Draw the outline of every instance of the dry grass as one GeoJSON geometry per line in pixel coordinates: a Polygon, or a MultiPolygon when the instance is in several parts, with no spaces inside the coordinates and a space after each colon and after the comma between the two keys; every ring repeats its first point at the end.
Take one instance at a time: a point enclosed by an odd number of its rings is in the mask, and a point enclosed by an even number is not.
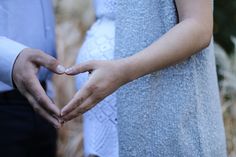
{"type": "MultiPolygon", "coordinates": [[[[58,57],[61,62],[66,66],[73,65],[78,54],[78,50],[82,42],[85,35],[86,31],[90,26],[94,20],[94,15],[92,9],[91,0],[54,0],[55,4],[55,10],[57,18],[57,26],[56,30],[57,36],[57,43],[58,57]]],[[[229,157],[236,157],[236,55],[232,56],[229,58],[221,48],[216,44],[216,48],[217,62],[219,67],[219,72],[224,78],[219,82],[221,90],[222,106],[223,113],[224,115],[225,129],[227,137],[227,144],[229,157]]],[[[59,157],[83,157],[82,143],[83,139],[82,128],[82,122],[81,118],[79,118],[65,125],[62,130],[61,128],[58,142],[59,150],[59,157]]],[[[53,80],[56,87],[56,102],[62,107],[71,99],[73,95],[76,91],[74,83],[73,77],[59,76],[54,76],[53,80]]]]}
{"type": "MultiPolygon", "coordinates": [[[[91,1],[77,0],[55,0],[55,10],[57,18],[57,25],[56,29],[57,39],[57,47],[58,57],[61,62],[67,67],[73,65],[78,54],[78,51],[87,30],[90,26],[94,20],[94,15],[92,9],[91,1]]],[[[67,124],[60,130],[59,135],[58,146],[58,150],[59,157],[83,157],[82,142],[83,138],[82,129],[82,121],[81,117],[67,124]]],[[[56,89],[56,101],[59,106],[62,107],[71,99],[76,91],[73,77],[63,76],[59,76],[61,77],[55,75],[53,79],[56,89]]]]}
{"type": "Polygon", "coordinates": [[[219,80],[220,89],[222,104],[222,109],[224,117],[225,130],[226,134],[227,142],[228,156],[231,157],[236,157],[236,52],[230,56],[230,57],[226,55],[222,48],[217,45],[215,45],[216,60],[218,65],[218,72],[222,78],[223,79],[219,80]]]}

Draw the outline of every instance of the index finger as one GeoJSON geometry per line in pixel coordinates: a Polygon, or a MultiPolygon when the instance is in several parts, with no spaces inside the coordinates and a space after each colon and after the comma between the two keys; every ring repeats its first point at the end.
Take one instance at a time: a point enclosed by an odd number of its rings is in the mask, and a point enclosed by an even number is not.
{"type": "Polygon", "coordinates": [[[55,73],[60,74],[64,74],[65,70],[65,67],[61,65],[57,59],[39,50],[35,50],[38,52],[33,54],[35,55],[32,58],[33,62],[34,62],[39,65],[42,66],[46,67],[49,70],[55,73]]]}
{"type": "Polygon", "coordinates": [[[36,112],[38,113],[52,124],[55,126],[53,127],[60,128],[61,126],[61,125],[58,120],[57,118],[53,117],[53,115],[50,115],[47,111],[46,112],[44,108],[39,105],[29,93],[25,93],[27,94],[25,95],[28,100],[32,106],[35,111],[36,112]]]}
{"type": "Polygon", "coordinates": [[[67,114],[71,112],[75,109],[81,104],[92,94],[91,90],[90,90],[85,86],[81,88],[74,96],[70,101],[61,111],[61,116],[65,116],[67,114]]]}
{"type": "Polygon", "coordinates": [[[35,75],[32,75],[29,79],[28,81],[25,81],[25,85],[26,89],[31,96],[36,100],[39,105],[40,105],[45,109],[51,113],[54,114],[59,117],[60,115],[60,111],[58,107],[52,102],[46,94],[40,83],[38,79],[35,75]]]}

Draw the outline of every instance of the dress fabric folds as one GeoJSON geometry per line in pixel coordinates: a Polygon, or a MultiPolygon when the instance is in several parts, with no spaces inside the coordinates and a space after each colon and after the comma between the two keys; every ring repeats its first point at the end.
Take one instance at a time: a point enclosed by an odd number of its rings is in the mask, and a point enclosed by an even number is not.
{"type": "MultiPolygon", "coordinates": [[[[192,56],[182,63],[175,65],[145,76],[126,85],[119,90],[116,95],[118,126],[119,148],[119,153],[120,157],[187,157],[226,157],[226,150],[225,137],[218,89],[213,42],[208,47],[192,56]]],[[[117,59],[133,55],[148,46],[159,38],[178,23],[178,17],[174,0],[117,0],[116,20],[115,57],[117,59]]]]}

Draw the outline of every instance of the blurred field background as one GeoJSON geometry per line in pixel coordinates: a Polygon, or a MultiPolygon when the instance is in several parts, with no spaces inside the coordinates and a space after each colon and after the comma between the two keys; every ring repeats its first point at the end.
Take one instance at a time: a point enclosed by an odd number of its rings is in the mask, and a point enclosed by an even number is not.
{"type": "MultiPolygon", "coordinates": [[[[222,113],[224,116],[225,130],[227,138],[227,148],[229,157],[236,157],[236,52],[235,48],[236,38],[235,40],[236,32],[236,0],[214,0],[214,19],[215,23],[214,30],[215,50],[220,91],[222,103],[222,113]]],[[[95,19],[93,8],[91,0],[54,0],[54,4],[57,21],[56,33],[57,35],[57,42],[58,58],[66,67],[74,64],[79,49],[83,41],[85,34],[95,19]]],[[[59,131],[58,150],[59,157],[83,157],[83,144],[82,121],[81,117],[67,124],[59,131]]],[[[54,76],[53,80],[56,88],[56,102],[62,107],[70,100],[76,91],[73,77],[65,77],[67,76],[60,77],[54,76]]]]}

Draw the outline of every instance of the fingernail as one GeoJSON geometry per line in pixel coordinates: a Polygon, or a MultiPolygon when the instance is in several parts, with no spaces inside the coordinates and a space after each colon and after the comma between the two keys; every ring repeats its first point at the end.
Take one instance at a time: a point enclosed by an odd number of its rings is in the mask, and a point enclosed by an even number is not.
{"type": "Polygon", "coordinates": [[[57,129],[61,128],[61,124],[54,124],[54,127],[57,129]]]}
{"type": "Polygon", "coordinates": [[[61,110],[60,116],[63,117],[64,116],[64,112],[62,111],[61,110]]]}
{"type": "Polygon", "coordinates": [[[71,66],[69,69],[68,67],[65,71],[65,73],[70,73],[74,70],[73,69],[71,66]]]}
{"type": "Polygon", "coordinates": [[[64,73],[65,71],[66,70],[64,66],[60,65],[58,65],[56,70],[57,70],[58,73],[64,73]]]}
{"type": "Polygon", "coordinates": [[[61,117],[64,117],[68,112],[63,111],[62,113],[61,111],[61,117]]]}

